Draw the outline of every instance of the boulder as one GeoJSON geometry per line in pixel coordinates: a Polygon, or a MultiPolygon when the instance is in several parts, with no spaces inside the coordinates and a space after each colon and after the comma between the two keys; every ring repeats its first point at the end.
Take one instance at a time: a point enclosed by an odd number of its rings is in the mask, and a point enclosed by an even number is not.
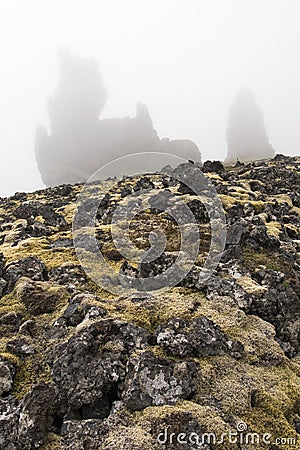
{"type": "Polygon", "coordinates": [[[34,281],[41,281],[45,280],[46,268],[43,262],[39,258],[32,256],[30,256],[8,264],[5,268],[4,278],[7,283],[5,289],[5,293],[8,293],[12,291],[16,283],[21,277],[25,277],[29,278],[34,281]]]}
{"type": "Polygon", "coordinates": [[[204,316],[200,316],[189,325],[184,319],[173,319],[166,324],[158,327],[155,332],[157,342],[165,351],[173,356],[180,357],[188,355],[193,355],[199,357],[214,356],[228,354],[238,359],[242,356],[244,351],[243,346],[240,342],[231,339],[212,321],[204,316]]]}
{"type": "Polygon", "coordinates": [[[55,395],[53,385],[40,382],[32,387],[24,397],[19,405],[14,397],[10,396],[0,401],[0,448],[12,450],[29,450],[40,447],[44,442],[45,436],[50,427],[52,420],[49,421],[55,395]]]}
{"type": "Polygon", "coordinates": [[[194,382],[197,369],[197,364],[192,361],[181,361],[175,362],[162,358],[157,358],[152,352],[145,352],[140,355],[130,360],[127,365],[126,370],[126,376],[122,393],[122,398],[127,407],[133,410],[141,410],[151,405],[156,406],[167,404],[174,404],[180,399],[187,399],[193,394],[195,387],[194,382]]]}

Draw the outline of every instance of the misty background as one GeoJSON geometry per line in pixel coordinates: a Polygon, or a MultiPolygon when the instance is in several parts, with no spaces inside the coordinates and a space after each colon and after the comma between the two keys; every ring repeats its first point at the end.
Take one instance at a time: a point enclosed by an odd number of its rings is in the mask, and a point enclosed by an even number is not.
{"type": "Polygon", "coordinates": [[[68,47],[74,55],[96,58],[109,96],[101,117],[120,117],[134,114],[138,100],[147,105],[158,134],[173,139],[191,139],[197,144],[202,154],[202,159],[224,159],[226,155],[226,131],[229,109],[241,87],[252,90],[263,113],[270,142],[278,154],[300,154],[300,2],[296,0],[109,0],[62,1],[34,0],[19,1],[1,0],[0,7],[0,121],[1,125],[0,140],[1,155],[0,196],[10,195],[17,191],[29,191],[44,187],[36,166],[33,148],[35,132],[38,123],[50,127],[47,112],[47,98],[55,92],[58,78],[57,51],[62,46],[68,47]]]}

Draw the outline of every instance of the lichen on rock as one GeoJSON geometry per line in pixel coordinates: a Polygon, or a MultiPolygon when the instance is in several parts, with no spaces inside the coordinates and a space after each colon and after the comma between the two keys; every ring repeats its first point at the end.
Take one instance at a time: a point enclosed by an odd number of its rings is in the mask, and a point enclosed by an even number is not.
{"type": "MultiPolygon", "coordinates": [[[[242,446],[228,442],[228,432],[237,432],[237,425],[244,422],[249,433],[271,433],[273,443],[277,437],[289,437],[297,443],[284,446],[290,450],[299,446],[300,416],[300,282],[299,256],[300,158],[279,156],[273,159],[228,167],[209,161],[204,169],[220,196],[225,209],[227,238],[220,262],[209,279],[201,284],[199,273],[208,250],[211,231],[205,207],[193,193],[171,179],[172,168],[166,169],[165,187],[153,176],[141,177],[137,180],[124,180],[115,186],[111,180],[91,187],[89,206],[94,208],[98,196],[110,183],[113,187],[98,211],[95,234],[105,258],[116,272],[130,273],[132,278],[165,270],[178,252],[179,235],[175,224],[162,209],[167,205],[176,210],[179,200],[185,202],[195,215],[202,239],[199,254],[190,272],[175,286],[157,295],[134,293],[118,296],[108,292],[89,278],[77,258],[72,239],[72,221],[81,185],[66,185],[0,199],[0,432],[0,448],[12,450],[40,448],[44,450],[123,449],[149,450],[163,448],[167,449],[238,450],[242,446]],[[155,188],[149,208],[133,218],[129,232],[131,240],[141,249],[149,249],[148,234],[160,225],[168,240],[166,250],[157,261],[145,266],[127,260],[115,247],[110,230],[111,216],[120,199],[142,190],[146,186],[155,188]],[[213,433],[219,437],[225,433],[224,443],[179,444],[176,440],[180,433],[199,435],[213,433]],[[158,435],[163,441],[165,430],[174,434],[172,443],[160,444],[158,435]]],[[[244,450],[265,449],[280,450],[280,445],[243,443],[244,450]]],[[[95,255],[86,249],[86,259],[93,267],[95,255]]],[[[80,243],[85,250],[85,237],[80,243]]]]}

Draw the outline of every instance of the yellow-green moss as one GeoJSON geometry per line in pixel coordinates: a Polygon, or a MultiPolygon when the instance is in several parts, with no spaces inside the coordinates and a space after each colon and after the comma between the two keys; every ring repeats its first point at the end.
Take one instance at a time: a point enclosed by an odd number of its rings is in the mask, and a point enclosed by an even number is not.
{"type": "Polygon", "coordinates": [[[292,209],[293,205],[292,201],[289,195],[285,194],[277,194],[279,195],[274,195],[272,198],[277,200],[280,203],[287,203],[292,209]]]}
{"type": "Polygon", "coordinates": [[[281,224],[277,222],[271,221],[265,223],[267,234],[274,237],[279,238],[281,231],[281,224]]]}
{"type": "Polygon", "coordinates": [[[12,394],[20,399],[26,394],[33,384],[43,381],[47,382],[47,383],[52,381],[50,370],[49,366],[41,359],[36,354],[23,361],[16,373],[16,375],[14,380],[12,394]]]}
{"type": "Polygon", "coordinates": [[[15,312],[13,313],[19,314],[23,316],[26,314],[26,309],[24,305],[17,300],[19,299],[13,298],[9,293],[8,295],[2,298],[0,302],[0,316],[10,312],[15,312]],[[2,302],[3,299],[3,304],[2,302]]]}
{"type": "Polygon", "coordinates": [[[273,253],[271,258],[268,251],[261,252],[257,252],[251,248],[245,247],[243,251],[245,262],[246,267],[252,271],[254,271],[260,267],[258,266],[264,266],[269,269],[276,271],[281,271],[281,261],[273,253]]]}
{"type": "Polygon", "coordinates": [[[125,448],[125,443],[127,449],[130,444],[132,450],[137,450],[141,449],[146,450],[153,450],[153,438],[150,433],[140,426],[139,425],[126,427],[124,426],[120,426],[108,433],[108,436],[104,440],[101,446],[101,450],[117,450],[125,448]]]}
{"type": "Polygon", "coordinates": [[[244,192],[244,191],[241,187],[239,191],[238,190],[232,191],[230,192],[230,196],[235,198],[240,201],[249,201],[249,193],[244,192]]]}
{"type": "Polygon", "coordinates": [[[78,265],[78,260],[76,256],[75,250],[71,248],[65,248],[58,250],[54,251],[49,248],[49,243],[48,239],[41,237],[43,238],[29,238],[20,242],[17,246],[12,247],[5,244],[1,246],[1,252],[3,253],[7,263],[21,259],[29,256],[33,256],[41,259],[49,270],[55,267],[59,267],[66,262],[77,263],[78,265]]]}
{"type": "Polygon", "coordinates": [[[203,295],[197,291],[197,295],[189,296],[187,292],[189,290],[182,288],[173,288],[173,289],[164,294],[157,295],[148,299],[141,300],[141,302],[134,302],[128,298],[123,299],[123,298],[117,300],[117,309],[116,313],[123,319],[127,321],[132,322],[149,330],[154,330],[157,326],[170,320],[175,317],[180,317],[189,320],[193,317],[193,313],[197,304],[202,301],[203,295]]]}
{"type": "MultiPolygon", "coordinates": [[[[172,422],[168,426],[168,436],[175,431],[188,434],[193,432],[195,430],[185,429],[184,425],[181,421],[181,414],[190,413],[195,420],[197,420],[203,431],[203,433],[214,433],[218,439],[222,433],[228,433],[232,429],[218,414],[215,408],[190,401],[180,401],[174,405],[165,405],[157,407],[149,407],[142,411],[135,413],[135,422],[145,429],[153,429],[153,423],[157,424],[158,433],[163,432],[165,428],[164,421],[172,422]],[[176,421],[176,416],[178,417],[176,421]]],[[[232,450],[232,445],[225,441],[223,443],[214,445],[214,449],[219,450],[232,450]]]]}
{"type": "Polygon", "coordinates": [[[253,206],[256,214],[261,214],[265,207],[265,202],[257,200],[252,201],[248,202],[253,206]]]}
{"type": "Polygon", "coordinates": [[[238,199],[229,195],[222,194],[218,194],[219,198],[220,198],[224,208],[226,211],[230,209],[230,208],[238,203],[238,199]]]}
{"type": "Polygon", "coordinates": [[[19,367],[21,363],[20,360],[20,358],[15,355],[12,354],[7,352],[0,352],[0,357],[6,360],[12,364],[16,367],[19,367]]]}
{"type": "Polygon", "coordinates": [[[259,297],[265,292],[266,292],[267,288],[264,286],[262,286],[257,283],[249,277],[247,276],[242,276],[236,280],[239,285],[248,293],[256,296],[259,297]]]}
{"type": "Polygon", "coordinates": [[[224,208],[227,212],[232,206],[239,204],[243,204],[248,203],[252,205],[254,209],[256,214],[259,214],[264,210],[265,206],[265,202],[258,200],[249,200],[248,195],[249,194],[238,192],[233,191],[229,193],[231,194],[230,195],[220,194],[218,195],[220,198],[222,202],[224,208]]]}
{"type": "Polygon", "coordinates": [[[40,450],[58,450],[62,449],[62,438],[59,436],[53,433],[48,433],[45,438],[45,442],[44,443],[40,448],[40,450]]]}
{"type": "Polygon", "coordinates": [[[296,435],[293,425],[293,410],[298,407],[300,398],[300,379],[294,372],[288,362],[282,364],[278,366],[266,366],[250,365],[244,361],[235,361],[228,357],[211,357],[199,361],[201,369],[201,380],[196,400],[201,403],[203,398],[212,397],[218,399],[224,413],[233,414],[245,422],[248,426],[249,430],[261,433],[272,433],[274,437],[283,436],[295,437],[296,435]]]}

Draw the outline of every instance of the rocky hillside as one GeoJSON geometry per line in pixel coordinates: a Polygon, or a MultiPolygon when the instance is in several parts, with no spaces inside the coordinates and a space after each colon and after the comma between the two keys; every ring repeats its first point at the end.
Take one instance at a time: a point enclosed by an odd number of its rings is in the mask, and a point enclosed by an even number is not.
{"type": "MultiPolygon", "coordinates": [[[[201,236],[200,252],[190,273],[174,287],[157,295],[113,295],[90,279],[79,262],[73,245],[72,221],[81,185],[65,185],[28,194],[20,193],[0,201],[0,448],[4,450],[35,449],[110,450],[191,449],[215,450],[300,449],[300,158],[277,155],[274,159],[224,168],[221,163],[205,162],[203,170],[220,196],[226,215],[226,245],[220,262],[207,282],[199,282],[198,275],[208,250],[211,228],[205,208],[194,193],[172,180],[172,173],[158,181],[152,176],[119,183],[106,197],[97,214],[96,234],[102,253],[116,272],[129,274],[133,280],[163,271],[172,264],[172,257],[179,252],[179,238],[175,223],[162,211],[170,192],[179,200],[185,202],[196,218],[201,236]],[[166,251],[154,262],[139,266],[124,259],[114,246],[110,230],[110,217],[120,199],[149,186],[158,191],[148,209],[133,219],[129,234],[137,247],[147,248],[147,234],[159,224],[167,238],[166,251]]],[[[112,181],[97,185],[104,191],[112,181]]]]}

